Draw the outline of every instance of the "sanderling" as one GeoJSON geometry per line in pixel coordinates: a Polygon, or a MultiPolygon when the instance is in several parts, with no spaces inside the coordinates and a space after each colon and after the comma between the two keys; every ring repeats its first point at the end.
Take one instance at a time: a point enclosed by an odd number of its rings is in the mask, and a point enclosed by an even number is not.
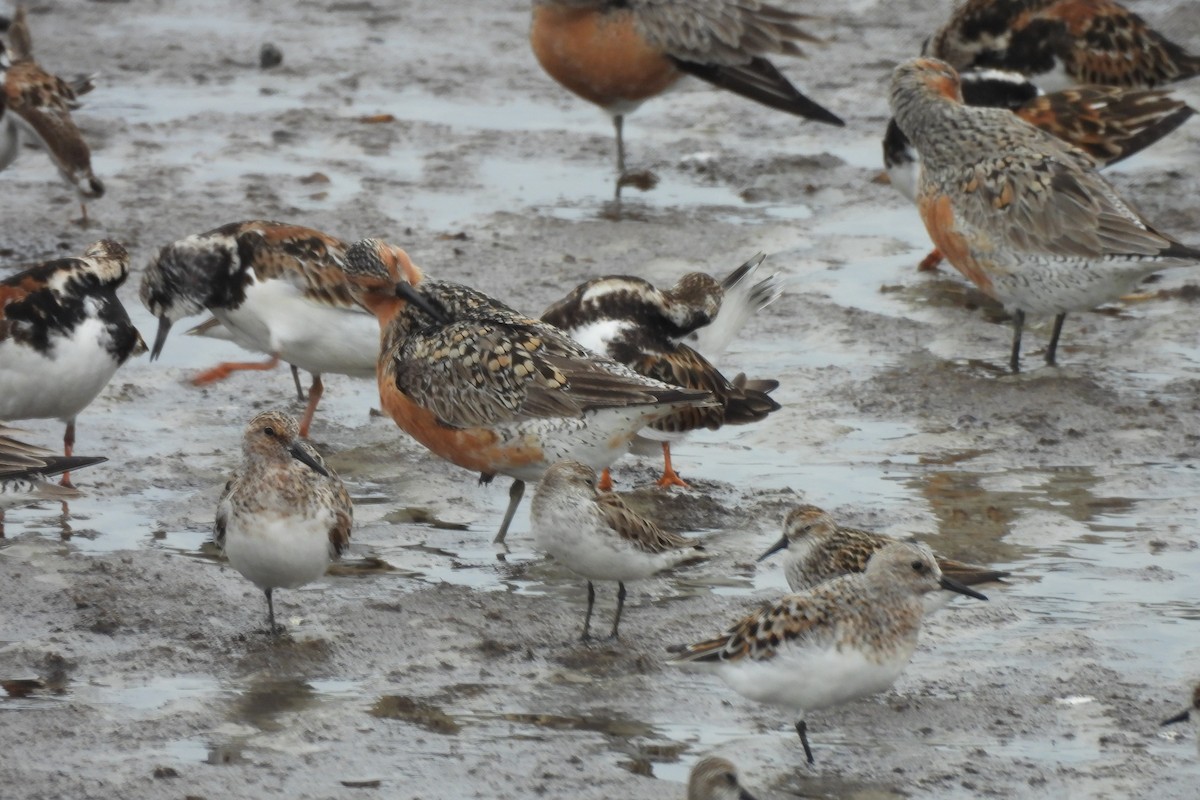
{"type": "Polygon", "coordinates": [[[687,800],[755,800],[754,796],[741,786],[737,769],[731,762],[726,759],[714,756],[708,756],[698,761],[693,767],[689,775],[687,800]]]}

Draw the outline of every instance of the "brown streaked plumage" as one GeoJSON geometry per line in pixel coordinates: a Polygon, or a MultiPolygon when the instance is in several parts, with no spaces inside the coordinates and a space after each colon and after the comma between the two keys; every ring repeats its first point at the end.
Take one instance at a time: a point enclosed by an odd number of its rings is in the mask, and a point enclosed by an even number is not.
{"type": "MultiPolygon", "coordinates": [[[[865,572],[844,575],[767,604],[735,623],[719,636],[693,644],[668,648],[679,655],[671,664],[709,668],[738,693],[757,702],[788,707],[801,715],[886,690],[902,673],[916,647],[925,608],[921,597],[944,588],[986,601],[986,597],[942,575],[931,552],[924,545],[895,542],[874,554],[865,572]]],[[[803,715],[795,725],[809,763],[814,763],[803,715]]]]}
{"type": "Polygon", "coordinates": [[[596,470],[581,463],[570,460],[557,462],[547,469],[535,492],[531,506],[531,521],[537,548],[588,580],[588,603],[582,639],[590,639],[590,621],[595,599],[594,580],[618,581],[618,602],[610,637],[616,639],[626,593],[624,582],[649,577],[663,570],[704,557],[703,546],[691,539],[664,530],[632,509],[617,494],[596,491],[596,470]]]}
{"type": "Polygon", "coordinates": [[[509,505],[496,540],[502,542],[524,489],[524,482],[540,480],[546,469],[557,460],[574,459],[602,469],[624,453],[636,431],[682,406],[713,403],[710,394],[670,386],[644,377],[622,365],[585,349],[554,326],[523,315],[470,287],[425,279],[403,250],[376,240],[363,240],[347,251],[347,275],[360,292],[362,301],[377,317],[383,334],[377,374],[383,407],[400,427],[433,452],[459,466],[480,472],[486,479],[501,473],[514,478],[509,505]]]}
{"type": "Polygon", "coordinates": [[[1023,323],[1026,312],[1055,314],[1055,322],[1045,361],[1053,366],[1062,325],[1068,312],[1089,309],[1121,296],[1145,276],[1167,267],[1200,262],[1200,251],[1157,230],[1098,173],[1091,157],[1002,109],[968,107],[962,103],[957,73],[946,63],[925,57],[898,65],[892,79],[891,102],[896,122],[923,158],[917,203],[929,234],[942,254],[978,287],[1014,313],[1014,332],[1009,364],[1018,372],[1023,323]]]}
{"type": "Polygon", "coordinates": [[[75,86],[45,71],[33,58],[31,41],[23,7],[19,5],[9,31],[11,65],[7,64],[0,45],[0,86],[7,110],[0,118],[0,171],[13,162],[19,152],[21,138],[25,137],[37,142],[53,161],[63,180],[79,193],[83,224],[88,222],[86,200],[99,198],[104,194],[105,186],[92,172],[90,149],[69,113],[78,106],[77,95],[92,89],[90,80],[85,79],[75,86]]]}
{"type": "Polygon", "coordinates": [[[709,756],[698,760],[689,773],[687,800],[755,800],[754,796],[741,786],[737,768],[729,761],[721,757],[709,756]]]}
{"type": "Polygon", "coordinates": [[[107,461],[105,457],[72,456],[68,457],[58,456],[46,449],[26,443],[14,437],[19,432],[0,423],[0,514],[8,507],[44,499],[61,500],[75,497],[80,494],[70,486],[62,486],[49,483],[46,478],[107,461]]]}
{"type": "Polygon", "coordinates": [[[1141,17],[1112,0],[968,0],[956,8],[948,22],[927,42],[926,54],[947,62],[956,69],[993,68],[1015,71],[1033,78],[1048,91],[1082,83],[1146,89],[1200,75],[1200,56],[1191,54],[1150,27],[1141,17]]]}
{"type": "Polygon", "coordinates": [[[296,588],[321,578],[330,563],[348,549],[353,519],[353,505],[344,484],[311,444],[300,437],[297,420],[283,412],[271,411],[256,415],[246,427],[243,438],[243,464],[233,479],[228,482],[219,502],[214,525],[214,540],[225,552],[232,566],[266,594],[270,631],[277,634],[273,605],[273,590],[279,588],[296,588]]]}
{"type": "Polygon", "coordinates": [[[530,39],[533,52],[546,72],[567,89],[606,110],[613,117],[617,143],[617,167],[619,176],[626,172],[622,128],[624,116],[646,100],[664,91],[687,73],[778,110],[840,126],[843,120],[801,94],[765,57],[772,54],[802,55],[797,41],[820,41],[797,26],[803,16],[756,0],[533,0],[530,39]]]}
{"type": "Polygon", "coordinates": [[[174,322],[207,309],[217,318],[237,345],[271,356],[267,362],[234,362],[221,364],[193,377],[193,384],[202,385],[224,379],[237,370],[271,370],[282,360],[314,375],[301,425],[301,436],[307,435],[323,392],[322,373],[344,374],[362,378],[373,377],[378,353],[378,328],[370,314],[356,302],[343,272],[346,245],[339,240],[315,229],[280,222],[251,220],[228,224],[178,240],[162,248],[143,273],[140,295],[143,303],[160,321],[151,358],[159,356],[174,322]]]}
{"type": "MultiPolygon", "coordinates": [[[[785,575],[792,591],[802,591],[840,575],[864,572],[874,553],[898,540],[883,534],[838,525],[829,513],[814,505],[804,504],[792,509],[785,518],[783,536],[757,560],[761,561],[777,552],[784,550],[785,575]]],[[[964,585],[971,586],[996,581],[1008,576],[1008,572],[971,565],[934,555],[942,574],[964,585]]],[[[947,592],[937,592],[925,595],[926,612],[941,608],[951,598],[947,592]]]]}
{"type": "MultiPolygon", "coordinates": [[[[688,343],[709,327],[724,326],[733,329],[719,335],[715,346],[720,350],[748,317],[776,300],[782,288],[775,274],[757,282],[754,275],[766,256],[759,253],[720,282],[702,272],[687,273],[671,289],[658,289],[649,282],[633,276],[610,276],[586,281],[543,313],[542,319],[558,327],[585,346],[626,365],[641,374],[664,383],[711,393],[719,403],[708,407],[684,407],[654,423],[641,437],[660,440],[665,463],[659,486],[688,486],[673,469],[669,445],[691,431],[760,421],[781,406],[768,396],[779,384],[773,380],[748,381],[743,374],[728,380],[707,357],[688,343]]],[[[601,477],[601,489],[612,488],[607,472],[601,477]]]]}

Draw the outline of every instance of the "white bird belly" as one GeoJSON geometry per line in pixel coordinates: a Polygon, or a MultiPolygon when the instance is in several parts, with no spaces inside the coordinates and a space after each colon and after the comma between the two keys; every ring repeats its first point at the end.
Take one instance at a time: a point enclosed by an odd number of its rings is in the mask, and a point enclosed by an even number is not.
{"type": "Polygon", "coordinates": [[[88,318],[76,326],[70,337],[53,334],[51,351],[45,355],[30,347],[10,340],[0,343],[0,418],[6,420],[45,418],[71,419],[91,403],[114,375],[118,365],[102,344],[108,337],[103,322],[94,318],[88,318]]]}
{"type": "Polygon", "coordinates": [[[292,589],[317,580],[323,576],[331,560],[328,532],[333,522],[331,515],[323,514],[314,517],[253,515],[247,520],[234,516],[229,520],[225,540],[225,552],[232,566],[260,589],[277,588],[292,589]]]}

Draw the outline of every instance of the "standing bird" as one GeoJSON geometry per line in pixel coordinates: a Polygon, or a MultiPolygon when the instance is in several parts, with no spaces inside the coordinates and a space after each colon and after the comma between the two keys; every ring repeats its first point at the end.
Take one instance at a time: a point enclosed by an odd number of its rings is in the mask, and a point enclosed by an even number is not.
{"type": "Polygon", "coordinates": [[[661,93],[687,73],[775,109],[842,127],[843,120],[800,93],[767,58],[767,54],[803,55],[796,41],[820,41],[797,26],[804,16],[755,0],[533,0],[530,39],[534,54],[545,71],[567,89],[603,109],[613,117],[617,146],[618,198],[626,170],[622,131],[624,117],[646,100],[661,93]]]}
{"type": "Polygon", "coordinates": [[[159,356],[174,322],[207,309],[226,328],[232,341],[247,349],[270,355],[268,362],[225,363],[197,375],[192,382],[201,385],[221,380],[235,370],[270,370],[283,361],[313,374],[306,410],[300,424],[300,435],[306,437],[324,389],[321,373],[344,374],[360,378],[373,378],[378,357],[379,333],[371,314],[356,303],[344,273],[345,245],[336,238],[309,228],[277,222],[254,220],[227,224],[204,233],[192,235],[163,247],[143,273],[140,295],[143,305],[160,320],[151,358],[159,356]]]}
{"type": "MultiPolygon", "coordinates": [[[[739,694],[761,703],[788,707],[800,714],[830,707],[886,690],[899,678],[916,647],[924,610],[923,595],[945,588],[985,601],[986,597],[942,575],[933,555],[925,546],[896,542],[873,554],[866,571],[832,579],[806,592],[787,595],[745,617],[720,636],[695,644],[673,648],[679,655],[672,665],[710,668],[739,694]]],[[[802,717],[795,725],[809,764],[814,763],[805,721],[802,717]]]]}
{"type": "MultiPolygon", "coordinates": [[[[729,380],[708,359],[717,355],[750,316],[779,298],[782,285],[775,274],[756,282],[752,277],[766,256],[758,254],[719,283],[706,273],[686,273],[672,289],[660,290],[645,280],[630,276],[610,276],[587,281],[544,312],[541,319],[561,329],[585,347],[609,357],[646,376],[673,385],[712,392],[719,404],[705,408],[685,408],[657,421],[641,432],[640,437],[660,442],[665,466],[658,486],[688,486],[673,469],[669,447],[693,430],[760,421],[781,406],[767,395],[779,386],[775,380],[746,381],[744,374],[729,380]],[[697,342],[696,349],[686,342],[697,342]]],[[[611,480],[606,469],[601,478],[600,489],[611,490],[611,480]]]]}
{"type": "MultiPolygon", "coordinates": [[[[840,575],[864,572],[873,554],[898,540],[885,535],[864,530],[839,526],[829,513],[813,505],[799,505],[785,517],[783,537],[758,558],[759,563],[779,551],[784,551],[785,575],[791,591],[804,591],[840,575]]],[[[988,569],[943,558],[934,554],[938,565],[943,574],[966,587],[996,581],[1008,576],[1008,572],[988,569]]],[[[926,613],[942,608],[952,599],[952,592],[941,591],[927,594],[924,598],[926,613]]]]}
{"type": "Polygon", "coordinates": [[[969,107],[963,104],[958,75],[948,64],[925,57],[900,64],[893,73],[890,103],[896,122],[921,155],[922,163],[918,193],[918,209],[935,246],[960,272],[1013,313],[1014,333],[1009,364],[1018,372],[1022,329],[1026,312],[1055,314],[1055,324],[1045,360],[1053,366],[1062,326],[1068,311],[1086,310],[1119,297],[1147,275],[1165,268],[1200,261],[1200,251],[1158,231],[1097,172],[1095,162],[1087,155],[1002,109],[969,107]]]}
{"type": "Polygon", "coordinates": [[[1200,56],[1192,55],[1151,28],[1142,18],[1112,0],[967,0],[953,12],[950,19],[928,40],[923,54],[945,61],[958,70],[992,68],[1018,72],[1029,77],[1048,92],[1085,83],[1130,88],[1150,88],[1200,75],[1200,56]]]}
{"type": "MultiPolygon", "coordinates": [[[[65,421],[64,455],[72,457],[77,415],[93,401],[128,357],[145,352],[146,346],[116,294],[128,275],[128,254],[123,246],[113,240],[100,240],[89,246],[82,256],[48,261],[0,281],[0,421],[53,417],[65,421]]],[[[63,485],[70,485],[69,472],[63,475],[63,485]]]]}
{"type": "Polygon", "coordinates": [[[308,442],[301,438],[295,418],[274,410],[256,415],[244,430],[242,467],[226,486],[217,509],[213,539],[223,549],[231,565],[266,594],[269,628],[273,635],[282,629],[275,624],[273,597],[274,589],[293,589],[318,580],[349,545],[353,516],[351,499],[339,477],[308,442]]]}
{"type": "Polygon", "coordinates": [[[594,469],[605,468],[626,452],[636,431],[682,407],[712,405],[710,393],[674,387],[642,376],[620,364],[588,350],[551,325],[526,316],[473,289],[458,284],[426,280],[402,249],[371,239],[358,242],[347,253],[346,274],[377,318],[383,334],[377,373],[382,405],[399,427],[436,454],[457,465],[481,473],[483,481],[502,473],[513,478],[509,504],[495,542],[503,542],[527,481],[538,481],[555,461],[576,460],[594,469]]]}
{"type": "Polygon", "coordinates": [[[45,151],[54,163],[64,181],[79,194],[83,225],[88,222],[86,200],[100,198],[105,192],[104,184],[93,174],[89,148],[69,112],[78,107],[77,96],[93,88],[86,78],[73,85],[46,71],[33,60],[31,41],[23,7],[19,5],[9,30],[11,60],[0,43],[0,145],[0,172],[10,165],[18,155],[23,140],[35,143],[45,151]]]}
{"type": "MultiPolygon", "coordinates": [[[[1019,74],[989,69],[967,72],[960,74],[963,99],[967,105],[1006,108],[1027,122],[1086,152],[1102,168],[1117,163],[1152,145],[1182,125],[1196,110],[1161,90],[1142,90],[1100,86],[1083,86],[1044,94],[1031,82],[1019,74]]],[[[888,124],[883,142],[883,159],[891,185],[915,204],[921,157],[892,118],[888,124]]],[[[919,271],[934,270],[943,257],[935,249],[920,263],[919,271]]]]}
{"type": "Polygon", "coordinates": [[[60,457],[45,449],[24,443],[13,436],[17,431],[0,424],[0,521],[4,509],[41,500],[63,500],[76,497],[80,494],[73,489],[49,483],[46,478],[107,461],[106,457],[88,457],[82,456],[60,457]]]}
{"type": "Polygon", "coordinates": [[[617,494],[596,491],[596,470],[575,461],[561,461],[548,468],[536,490],[531,505],[531,522],[537,548],[587,580],[588,604],[581,640],[590,639],[590,621],[595,599],[594,580],[618,581],[618,602],[610,637],[616,639],[626,593],[624,582],[648,578],[663,570],[705,557],[703,546],[688,538],[667,532],[634,511],[617,494]]]}
{"type": "Polygon", "coordinates": [[[720,757],[708,756],[698,761],[693,767],[689,775],[687,800],[755,800],[754,796],[741,786],[737,769],[730,761],[720,757]]]}

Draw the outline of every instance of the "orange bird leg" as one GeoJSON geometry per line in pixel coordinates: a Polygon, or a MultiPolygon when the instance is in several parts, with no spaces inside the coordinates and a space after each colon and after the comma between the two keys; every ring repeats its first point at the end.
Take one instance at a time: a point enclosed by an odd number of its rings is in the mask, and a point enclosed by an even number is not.
{"type": "Polygon", "coordinates": [[[917,268],[919,272],[936,271],[941,262],[943,261],[944,257],[940,250],[936,248],[929,252],[919,264],[917,268]]]}
{"type": "Polygon", "coordinates": [[[599,480],[597,484],[597,490],[603,492],[611,492],[613,489],[613,482],[611,476],[610,469],[606,467],[602,472],[599,480]]]}
{"type": "MultiPolygon", "coordinates": [[[[67,423],[63,438],[64,450],[64,455],[69,459],[73,454],[73,448],[75,441],[75,419],[73,416],[67,423]]],[[[70,472],[67,471],[63,473],[60,483],[61,487],[74,488],[73,484],[70,479],[70,472]]]]}
{"type": "Polygon", "coordinates": [[[689,484],[682,479],[674,470],[672,466],[670,451],[670,444],[667,442],[663,442],[662,447],[664,462],[663,476],[657,481],[657,485],[661,488],[666,488],[672,486],[676,486],[684,488],[690,488],[689,484]]]}
{"type": "Polygon", "coordinates": [[[323,383],[319,374],[314,373],[312,383],[309,390],[308,403],[299,427],[299,432],[301,437],[307,438],[309,434],[309,429],[318,404],[323,394],[323,383]]]}
{"type": "Polygon", "coordinates": [[[193,377],[191,381],[193,385],[201,386],[223,380],[234,372],[243,370],[262,371],[272,370],[278,366],[280,359],[278,355],[273,355],[267,362],[224,362],[193,377]]]}

